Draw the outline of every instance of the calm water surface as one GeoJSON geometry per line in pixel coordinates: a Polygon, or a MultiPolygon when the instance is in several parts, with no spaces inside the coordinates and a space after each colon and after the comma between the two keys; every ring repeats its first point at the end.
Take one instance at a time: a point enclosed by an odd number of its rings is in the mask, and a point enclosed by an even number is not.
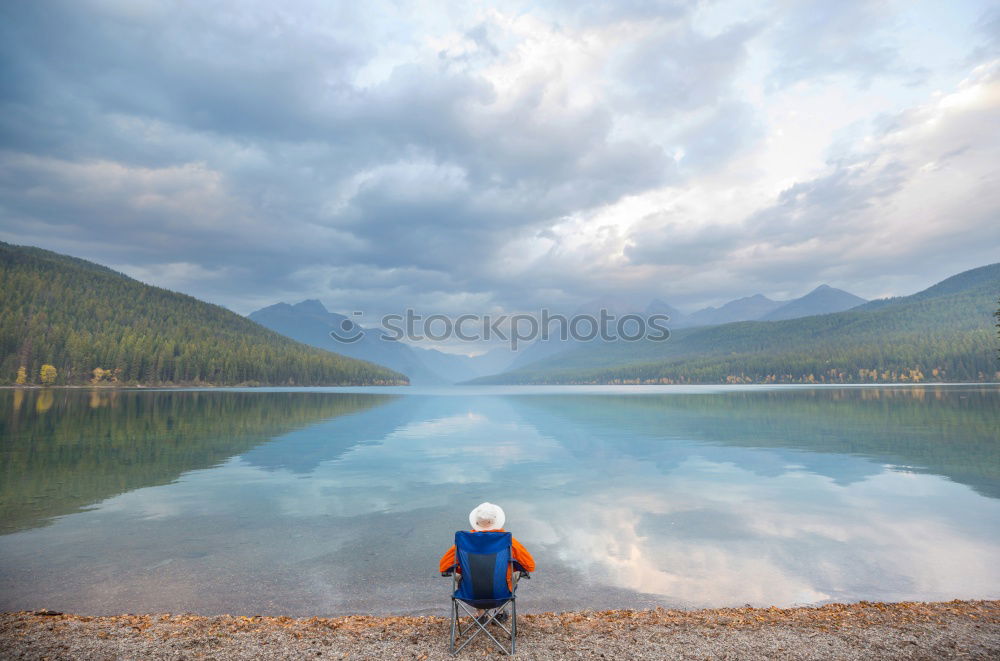
{"type": "Polygon", "coordinates": [[[819,604],[830,601],[977,598],[1000,598],[1000,386],[736,388],[466,388],[423,390],[0,391],[0,610],[47,608],[84,613],[155,612],[328,615],[352,612],[445,613],[449,582],[437,576],[436,561],[475,504],[487,499],[505,506],[509,529],[534,552],[540,568],[521,593],[520,607],[531,610],[625,607],[819,604]]]}

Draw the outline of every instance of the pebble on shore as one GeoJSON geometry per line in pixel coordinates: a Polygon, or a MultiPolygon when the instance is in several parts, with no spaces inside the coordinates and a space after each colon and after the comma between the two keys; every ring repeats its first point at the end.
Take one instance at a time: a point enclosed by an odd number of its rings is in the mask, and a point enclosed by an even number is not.
{"type": "MultiPolygon", "coordinates": [[[[530,614],[519,616],[518,657],[529,659],[592,658],[664,658],[815,659],[930,658],[1000,659],[1000,601],[931,602],[833,604],[812,608],[731,608],[688,611],[663,609],[530,614]]],[[[269,658],[370,658],[447,659],[448,619],[440,617],[382,617],[359,615],[331,618],[312,618],[175,615],[82,616],[43,610],[0,614],[0,656],[6,659],[147,659],[190,658],[234,659],[269,658]]],[[[460,654],[463,658],[500,654],[480,639],[460,654]]]]}

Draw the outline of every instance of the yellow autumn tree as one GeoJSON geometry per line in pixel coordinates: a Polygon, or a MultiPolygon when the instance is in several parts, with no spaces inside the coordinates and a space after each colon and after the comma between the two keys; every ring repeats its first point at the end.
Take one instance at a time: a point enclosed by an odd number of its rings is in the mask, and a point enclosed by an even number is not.
{"type": "Polygon", "coordinates": [[[20,366],[17,371],[17,374],[15,383],[18,385],[25,385],[27,377],[27,371],[24,366],[20,366]]]}
{"type": "Polygon", "coordinates": [[[40,368],[40,380],[43,385],[50,385],[54,384],[57,376],[57,370],[53,365],[45,364],[40,368]]]}

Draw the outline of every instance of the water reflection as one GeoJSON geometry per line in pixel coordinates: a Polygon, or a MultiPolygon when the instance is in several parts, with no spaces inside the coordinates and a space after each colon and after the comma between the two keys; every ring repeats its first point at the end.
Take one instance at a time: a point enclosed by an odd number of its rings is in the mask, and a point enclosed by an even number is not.
{"type": "MultiPolygon", "coordinates": [[[[615,449],[661,463],[665,469],[677,459],[661,439],[691,439],[728,446],[798,450],[806,453],[796,457],[807,469],[846,484],[882,471],[881,464],[888,463],[914,471],[934,473],[968,485],[990,497],[1000,496],[1000,394],[995,387],[943,387],[897,388],[887,387],[759,390],[736,390],[710,396],[686,394],[668,395],[578,397],[558,395],[523,399],[525,406],[539,411],[531,420],[540,429],[577,435],[581,439],[620,439],[623,435],[644,440],[615,449]],[[874,463],[862,464],[844,459],[855,455],[871,459],[874,463]]],[[[768,455],[756,469],[772,475],[781,473],[781,465],[767,465],[768,455]]],[[[585,453],[596,449],[575,444],[585,453]]]]}
{"type": "MultiPolygon", "coordinates": [[[[1000,489],[996,428],[1000,388],[856,389],[735,390],[713,394],[575,394],[395,397],[318,393],[309,414],[240,416],[249,438],[272,438],[191,466],[170,484],[128,491],[46,528],[0,537],[0,608],[44,606],[91,612],[190,610],[204,612],[323,614],[350,612],[435,612],[443,608],[446,587],[433,576],[436,559],[471,506],[486,499],[504,504],[512,530],[534,551],[541,570],[524,598],[528,609],[819,603],[829,600],[991,598],[1000,593],[1000,489]],[[260,433],[261,420],[275,425],[277,417],[292,431],[260,433]],[[331,417],[329,400],[342,398],[345,416],[331,417]]],[[[218,421],[213,433],[223,437],[236,418],[218,421]]],[[[295,400],[311,393],[277,393],[295,400]]]]}
{"type": "Polygon", "coordinates": [[[395,398],[383,395],[335,395],[316,393],[292,393],[77,390],[16,390],[0,390],[0,434],[2,455],[0,489],[0,533],[46,524],[53,516],[70,513],[114,495],[146,486],[169,483],[188,470],[208,468],[296,427],[378,406],[395,398]]]}

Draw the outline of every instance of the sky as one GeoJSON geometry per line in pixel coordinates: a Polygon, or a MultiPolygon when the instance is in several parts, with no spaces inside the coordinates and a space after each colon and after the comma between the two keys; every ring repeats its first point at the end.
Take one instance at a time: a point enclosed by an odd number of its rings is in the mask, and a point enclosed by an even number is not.
{"type": "Polygon", "coordinates": [[[775,299],[795,297],[824,282],[867,298],[913,293],[958,272],[1000,260],[1000,11],[991,2],[781,2],[393,2],[48,0],[0,3],[0,240],[41,247],[96,261],[151,284],[178,290],[244,314],[276,302],[318,298],[332,310],[385,314],[407,309],[446,314],[565,309],[596,301],[661,299],[685,311],[760,292],[775,299]]]}

